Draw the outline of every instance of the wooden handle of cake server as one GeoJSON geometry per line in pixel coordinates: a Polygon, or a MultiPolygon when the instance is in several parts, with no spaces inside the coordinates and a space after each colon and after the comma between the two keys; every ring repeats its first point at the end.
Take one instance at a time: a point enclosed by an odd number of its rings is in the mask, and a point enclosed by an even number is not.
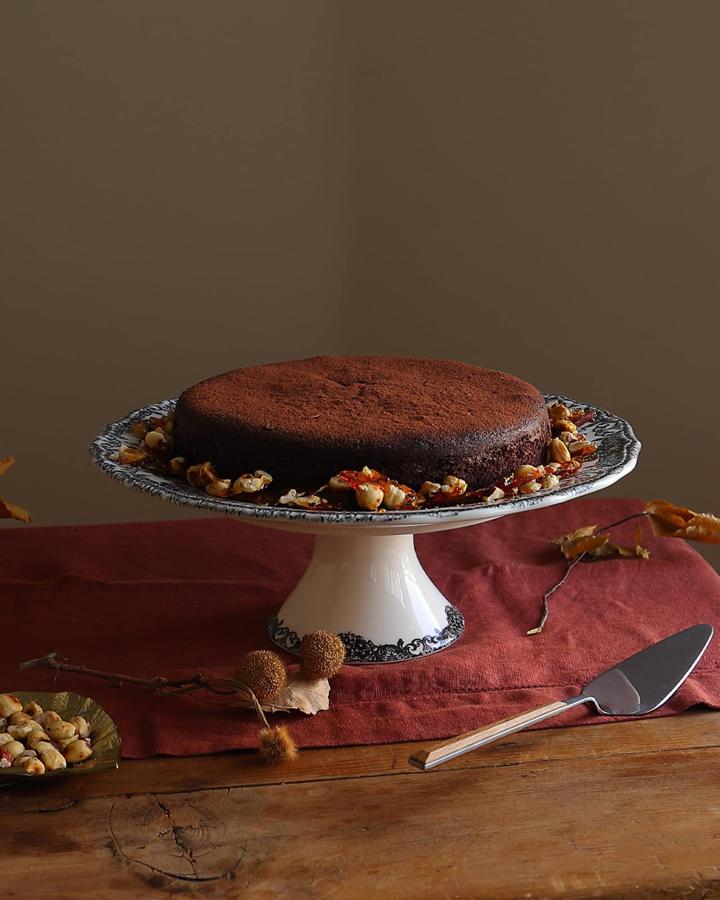
{"type": "Polygon", "coordinates": [[[538,708],[497,722],[479,729],[442,742],[428,749],[418,751],[408,759],[410,763],[420,769],[428,770],[466,753],[526,728],[534,724],[557,715],[578,704],[588,702],[589,697],[581,695],[570,699],[557,701],[538,708]]]}

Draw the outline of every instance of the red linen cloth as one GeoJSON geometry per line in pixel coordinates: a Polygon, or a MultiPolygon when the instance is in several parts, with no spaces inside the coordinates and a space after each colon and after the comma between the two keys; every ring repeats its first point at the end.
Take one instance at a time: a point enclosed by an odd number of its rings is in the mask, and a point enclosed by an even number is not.
{"type": "MultiPolygon", "coordinates": [[[[119,688],[89,678],[44,670],[17,671],[20,661],[54,650],[90,667],[146,676],[228,673],[246,650],[271,646],[263,627],[297,580],[310,556],[311,537],[250,526],[227,518],[153,523],[3,530],[0,534],[0,598],[4,637],[0,663],[0,690],[72,690],[96,698],[120,725],[126,757],[195,754],[256,746],[258,725],[252,713],[209,706],[195,695],[175,699],[130,686],[119,688]]],[[[288,723],[300,747],[443,738],[572,694],[586,681],[624,657],[677,630],[699,622],[720,625],[720,577],[685,541],[645,536],[652,560],[616,560],[578,566],[565,586],[553,597],[550,621],[544,634],[526,638],[525,631],[537,623],[542,594],[560,578],[566,566],[549,540],[584,524],[606,525],[642,508],[638,501],[590,499],[508,517],[479,526],[418,536],[416,550],[430,577],[465,616],[466,632],[455,645],[438,654],[408,663],[347,667],[332,681],[330,710],[313,717],[277,714],[272,721],[288,723]]],[[[659,714],[673,714],[696,704],[720,707],[720,641],[716,637],[692,676],[659,714]]],[[[580,707],[547,726],[611,721],[580,707]]],[[[617,536],[632,544],[634,522],[618,529],[617,536]]]]}

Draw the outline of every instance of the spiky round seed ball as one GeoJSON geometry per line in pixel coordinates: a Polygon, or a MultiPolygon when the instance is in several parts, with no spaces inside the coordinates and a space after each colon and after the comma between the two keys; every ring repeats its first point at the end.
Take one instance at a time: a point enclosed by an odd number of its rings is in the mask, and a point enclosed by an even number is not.
{"type": "Polygon", "coordinates": [[[259,733],[260,743],[259,755],[262,761],[268,764],[274,764],[294,760],[298,752],[295,744],[286,726],[263,728],[259,733]]]}
{"type": "Polygon", "coordinates": [[[277,654],[268,650],[256,650],[248,653],[241,660],[236,676],[238,680],[249,687],[261,703],[267,703],[277,699],[287,685],[287,673],[284,664],[277,654]]]}
{"type": "Polygon", "coordinates": [[[331,678],[339,672],[345,659],[345,648],[343,643],[337,635],[325,631],[320,630],[307,634],[302,638],[300,650],[302,672],[311,679],[331,678]]]}

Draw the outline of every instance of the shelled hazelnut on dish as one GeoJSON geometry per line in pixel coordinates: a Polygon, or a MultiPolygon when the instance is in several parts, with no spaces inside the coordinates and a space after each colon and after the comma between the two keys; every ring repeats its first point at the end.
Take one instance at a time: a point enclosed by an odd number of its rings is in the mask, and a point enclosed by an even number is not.
{"type": "Polygon", "coordinates": [[[67,722],[55,710],[45,710],[33,699],[24,706],[18,698],[9,694],[0,694],[0,710],[7,714],[0,717],[0,769],[13,767],[22,769],[32,775],[58,770],[83,762],[93,755],[90,723],[82,716],[74,716],[67,722]]]}
{"type": "Polygon", "coordinates": [[[0,694],[0,716],[9,719],[14,713],[22,712],[23,706],[22,702],[16,696],[9,694],[0,694]]]}
{"type": "Polygon", "coordinates": [[[273,480],[271,475],[263,470],[257,470],[252,474],[245,474],[240,476],[233,482],[231,491],[233,495],[258,493],[263,490],[271,484],[273,480]]]}
{"type": "Polygon", "coordinates": [[[571,456],[589,457],[597,451],[597,447],[589,442],[579,429],[584,424],[594,419],[594,414],[582,408],[575,408],[571,410],[565,405],[558,402],[548,407],[548,414],[553,435],[553,439],[558,439],[571,448],[571,456]]]}
{"type": "Polygon", "coordinates": [[[277,502],[281,505],[309,509],[321,507],[325,504],[325,500],[316,494],[307,494],[300,492],[293,488],[280,496],[277,502]]]}
{"type": "Polygon", "coordinates": [[[440,489],[442,493],[454,496],[461,496],[466,492],[468,487],[467,482],[463,479],[453,475],[449,475],[444,478],[440,489]]]}
{"type": "Polygon", "coordinates": [[[327,484],[320,491],[327,489],[338,494],[343,502],[343,495],[354,496],[357,507],[362,510],[381,513],[387,510],[403,510],[417,508],[423,499],[409,487],[390,478],[383,473],[366,465],[360,470],[344,470],[330,478],[327,484]]]}

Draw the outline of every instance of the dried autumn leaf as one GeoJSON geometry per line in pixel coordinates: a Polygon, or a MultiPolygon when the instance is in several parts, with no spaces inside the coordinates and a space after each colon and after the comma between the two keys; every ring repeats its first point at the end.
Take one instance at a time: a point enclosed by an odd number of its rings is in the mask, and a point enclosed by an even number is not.
{"type": "MultiPolygon", "coordinates": [[[[329,697],[330,687],[328,679],[307,679],[299,675],[290,680],[283,692],[271,703],[262,704],[262,709],[266,712],[288,712],[296,710],[314,716],[317,712],[329,709],[329,697]]],[[[233,693],[237,688],[241,688],[233,702],[233,706],[251,709],[257,708],[251,698],[242,690],[240,683],[232,679],[215,679],[212,683],[215,688],[226,684],[231,687],[228,693],[233,693]]]]}
{"type": "Polygon", "coordinates": [[[598,525],[587,525],[554,540],[553,544],[561,550],[566,559],[570,560],[584,553],[589,553],[597,550],[609,540],[609,535],[597,534],[598,525]]]}
{"type": "Polygon", "coordinates": [[[610,539],[610,535],[605,533],[597,533],[598,526],[594,525],[584,526],[557,539],[553,542],[561,551],[567,560],[572,560],[584,554],[591,559],[630,558],[640,558],[649,559],[650,552],[639,544],[639,532],[636,531],[636,543],[634,547],[626,547],[613,543],[610,539]]]}
{"type": "Polygon", "coordinates": [[[313,715],[320,711],[329,709],[329,697],[330,685],[327,679],[312,680],[300,677],[291,680],[280,696],[270,705],[263,708],[270,711],[287,710],[298,710],[306,714],[313,715]]]}
{"type": "Polygon", "coordinates": [[[633,547],[627,547],[610,543],[609,545],[613,552],[605,554],[607,559],[613,556],[624,558],[635,558],[650,559],[651,554],[649,550],[638,543],[633,547]]]}
{"type": "Polygon", "coordinates": [[[647,503],[646,510],[655,534],[659,536],[679,537],[698,542],[720,544],[720,519],[712,514],[698,513],[685,507],[675,505],[663,500],[655,500],[647,503]]]}
{"type": "Polygon", "coordinates": [[[28,523],[31,521],[30,514],[24,509],[8,501],[0,499],[0,519],[9,518],[28,523]]]}
{"type": "MultiPolygon", "coordinates": [[[[0,519],[8,518],[13,519],[27,523],[31,521],[30,514],[24,509],[10,502],[0,499],[0,519]]],[[[0,458],[0,477],[15,463],[15,458],[11,456],[0,458]]]]}

